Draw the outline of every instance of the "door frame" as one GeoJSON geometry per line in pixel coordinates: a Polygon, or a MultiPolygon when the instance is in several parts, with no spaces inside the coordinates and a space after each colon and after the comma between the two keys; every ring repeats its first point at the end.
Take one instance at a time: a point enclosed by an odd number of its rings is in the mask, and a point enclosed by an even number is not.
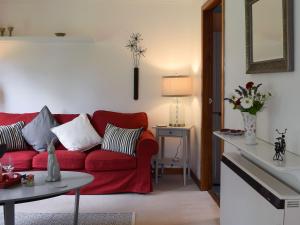
{"type": "MultiPolygon", "coordinates": [[[[210,100],[213,96],[213,50],[213,9],[217,6],[221,4],[222,6],[222,42],[221,65],[221,127],[224,128],[224,80],[225,72],[224,74],[225,40],[225,0],[207,0],[202,7],[202,68],[201,79],[202,101],[202,105],[201,136],[201,141],[200,164],[200,172],[201,176],[200,189],[203,191],[209,191],[212,187],[212,134],[213,130],[212,125],[212,114],[213,110],[210,100]]],[[[223,153],[224,148],[224,144],[222,141],[221,146],[221,152],[223,153]]]]}

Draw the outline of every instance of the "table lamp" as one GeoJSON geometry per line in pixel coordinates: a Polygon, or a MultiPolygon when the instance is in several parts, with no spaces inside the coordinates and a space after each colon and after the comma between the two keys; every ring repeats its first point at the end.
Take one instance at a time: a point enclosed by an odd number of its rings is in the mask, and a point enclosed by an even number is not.
{"type": "Polygon", "coordinates": [[[170,106],[169,122],[169,126],[176,127],[184,127],[185,125],[185,112],[184,105],[181,100],[182,100],[181,97],[191,96],[192,94],[192,77],[190,76],[186,76],[183,75],[179,76],[166,76],[162,77],[162,96],[167,97],[173,97],[174,99],[173,103],[170,106]]]}

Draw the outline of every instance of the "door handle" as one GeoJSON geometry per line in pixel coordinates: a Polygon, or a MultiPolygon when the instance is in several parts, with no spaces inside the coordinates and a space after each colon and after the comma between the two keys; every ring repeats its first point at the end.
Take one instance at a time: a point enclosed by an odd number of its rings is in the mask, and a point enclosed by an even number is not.
{"type": "Polygon", "coordinates": [[[209,104],[211,104],[213,103],[213,99],[211,98],[209,98],[209,102],[208,100],[209,104]]]}

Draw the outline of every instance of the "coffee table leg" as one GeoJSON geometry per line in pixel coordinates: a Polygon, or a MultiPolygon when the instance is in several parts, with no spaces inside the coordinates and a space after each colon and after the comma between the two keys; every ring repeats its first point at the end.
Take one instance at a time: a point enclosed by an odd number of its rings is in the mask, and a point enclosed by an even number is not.
{"type": "Polygon", "coordinates": [[[79,208],[80,193],[80,189],[76,189],[75,192],[75,203],[74,218],[74,225],[78,225],[79,208]]]}
{"type": "Polygon", "coordinates": [[[6,203],[5,203],[3,207],[4,211],[4,224],[7,225],[15,225],[15,207],[14,202],[8,202],[6,203]]]}

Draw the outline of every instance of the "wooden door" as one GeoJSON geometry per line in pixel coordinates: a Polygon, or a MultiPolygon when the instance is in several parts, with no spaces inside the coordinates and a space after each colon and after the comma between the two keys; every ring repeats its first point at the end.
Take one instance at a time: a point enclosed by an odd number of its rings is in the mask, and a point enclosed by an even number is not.
{"type": "MultiPolygon", "coordinates": [[[[211,189],[212,185],[212,131],[212,121],[213,109],[212,105],[213,97],[213,66],[214,62],[213,47],[213,38],[214,18],[213,11],[216,6],[221,5],[222,9],[222,25],[221,29],[222,35],[222,41],[221,86],[221,95],[223,100],[224,96],[224,0],[208,0],[202,7],[202,80],[201,88],[202,92],[202,109],[201,132],[201,145],[200,164],[201,178],[200,187],[202,191],[206,191],[211,189]]],[[[221,110],[221,126],[224,127],[224,103],[222,100],[221,110]]]]}

